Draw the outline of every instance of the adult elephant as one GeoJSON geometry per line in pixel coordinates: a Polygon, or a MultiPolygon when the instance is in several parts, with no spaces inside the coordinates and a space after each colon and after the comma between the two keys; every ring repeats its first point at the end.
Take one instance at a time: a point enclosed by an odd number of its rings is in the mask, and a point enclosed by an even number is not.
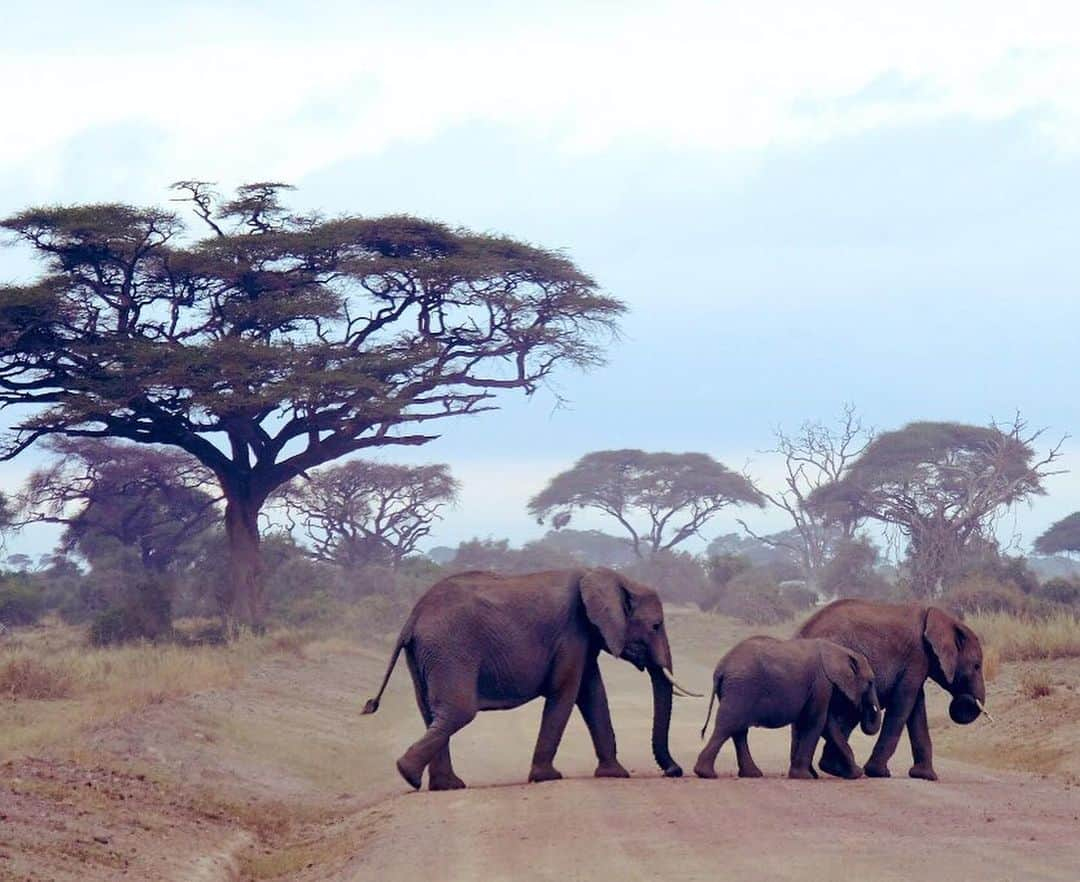
{"type": "MultiPolygon", "coordinates": [[[[907,727],[914,763],[909,773],[910,777],[936,781],[923,687],[928,677],[953,696],[948,712],[955,722],[968,725],[984,712],[985,693],[981,645],[974,631],[951,614],[939,608],[920,604],[893,604],[851,599],[836,601],[815,614],[800,627],[797,636],[823,638],[864,654],[875,672],[875,685],[885,713],[882,729],[864,770],[870,777],[889,777],[888,763],[896,749],[903,729],[907,727]]],[[[829,738],[818,767],[831,774],[841,774],[845,766],[841,749],[829,738]]],[[[848,717],[841,726],[849,734],[856,721],[848,717]]]]}
{"type": "Polygon", "coordinates": [[[592,738],[598,760],[597,777],[628,777],[627,771],[616,759],[616,743],[597,657],[601,649],[650,673],[654,704],[652,743],[654,757],[666,776],[677,777],[683,772],[669,752],[668,739],[673,691],[687,692],[675,683],[661,600],[655,591],[605,568],[506,576],[488,572],[466,572],[449,577],[430,588],[416,604],[401,633],[377,696],[366,704],[363,713],[375,713],[400,652],[404,650],[427,732],[396,761],[399,772],[412,787],[418,788],[426,766],[432,791],[465,787],[452,767],[448,740],[481,710],[511,709],[543,695],[545,704],[529,777],[532,783],[562,778],[552,762],[574,705],[578,706],[592,738]]]}

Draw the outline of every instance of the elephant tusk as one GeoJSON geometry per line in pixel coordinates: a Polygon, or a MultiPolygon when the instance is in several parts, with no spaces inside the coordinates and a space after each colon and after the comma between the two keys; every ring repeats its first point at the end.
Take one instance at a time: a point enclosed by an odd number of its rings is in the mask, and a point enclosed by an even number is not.
{"type": "Polygon", "coordinates": [[[992,723],[994,723],[994,719],[986,709],[983,703],[977,699],[974,700],[981,713],[992,723]]]}
{"type": "Polygon", "coordinates": [[[665,668],[661,668],[665,678],[671,683],[674,692],[683,697],[690,697],[701,698],[703,695],[691,692],[677,682],[671,672],[665,668]]]}

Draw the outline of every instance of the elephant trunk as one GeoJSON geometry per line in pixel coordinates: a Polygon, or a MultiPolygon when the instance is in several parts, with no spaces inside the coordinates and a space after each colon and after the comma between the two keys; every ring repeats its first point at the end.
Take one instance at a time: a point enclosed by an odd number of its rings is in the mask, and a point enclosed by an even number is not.
{"type": "Polygon", "coordinates": [[[875,735],[880,730],[883,714],[874,684],[871,682],[864,694],[862,702],[860,728],[866,735],[875,735]]]}
{"type": "Polygon", "coordinates": [[[652,733],[652,747],[654,758],[666,777],[680,777],[683,771],[670,754],[668,742],[673,698],[673,688],[660,666],[650,665],[648,669],[652,685],[654,709],[652,733]]]}

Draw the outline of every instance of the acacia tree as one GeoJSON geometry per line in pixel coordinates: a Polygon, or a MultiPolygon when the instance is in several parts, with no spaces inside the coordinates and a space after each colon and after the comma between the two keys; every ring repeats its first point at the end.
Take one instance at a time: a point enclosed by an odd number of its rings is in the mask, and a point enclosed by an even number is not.
{"type": "Polygon", "coordinates": [[[570,469],[555,476],[543,490],[529,501],[527,510],[541,522],[550,514],[555,524],[566,525],[572,509],[594,509],[613,517],[629,534],[636,557],[671,549],[700,531],[707,521],[726,506],[744,503],[763,506],[764,498],[747,478],[734,472],[704,453],[650,453],[634,449],[595,451],[584,456],[570,469]]]}
{"type": "Polygon", "coordinates": [[[859,521],[855,518],[829,523],[821,511],[807,504],[812,495],[822,487],[837,482],[849,464],[863,454],[873,439],[873,431],[864,426],[853,405],[846,404],[836,426],[810,421],[803,423],[797,434],[791,436],[778,427],[775,433],[776,447],[768,452],[780,455],[784,460],[783,489],[773,493],[761,491],[768,503],[786,513],[793,523],[793,530],[767,535],[756,534],[742,519],[738,521],[747,534],[768,545],[790,551],[799,563],[807,582],[815,587],[826,564],[839,546],[853,540],[859,521]]]}
{"type": "Polygon", "coordinates": [[[212,471],[223,492],[232,566],[232,619],[260,627],[263,611],[258,516],[269,494],[301,473],[355,451],[382,446],[424,444],[438,437],[423,430],[427,423],[491,409],[498,389],[535,390],[561,362],[586,367],[602,361],[601,341],[624,308],[561,254],[412,217],[324,217],[289,212],[279,200],[285,185],[264,182],[240,187],[233,199],[221,199],[206,183],[191,181],[174,185],[200,221],[205,238],[192,240],[175,212],[115,204],[30,208],[1,223],[42,260],[45,271],[35,282],[0,288],[0,407],[22,406],[26,411],[0,452],[8,460],[46,436],[115,438],[179,447],[212,471]]]}
{"type": "Polygon", "coordinates": [[[206,491],[214,486],[212,473],[183,451],[136,445],[112,440],[54,437],[47,442],[47,448],[58,456],[52,463],[29,474],[19,496],[15,526],[24,526],[29,523],[56,523],[66,527],[61,539],[62,552],[77,550],[90,560],[104,539],[136,550],[144,568],[161,573],[168,569],[188,543],[219,520],[215,507],[221,498],[206,491]]]}
{"type": "Polygon", "coordinates": [[[1034,541],[1034,549],[1038,554],[1051,555],[1063,553],[1069,555],[1080,552],[1080,512],[1074,512],[1053,524],[1034,541]]]}
{"type": "Polygon", "coordinates": [[[299,526],[320,559],[354,567],[373,560],[383,560],[395,566],[407,555],[415,551],[418,543],[429,534],[442,509],[456,501],[459,485],[445,464],[410,466],[354,460],[312,472],[307,479],[297,479],[282,489],[281,498],[291,529],[299,526]]]}
{"type": "Polygon", "coordinates": [[[1028,432],[1019,416],[1010,427],[983,427],[947,422],[918,422],[878,436],[835,482],[817,489],[809,500],[830,521],[846,524],[868,517],[896,529],[907,542],[907,559],[915,594],[924,597],[940,594],[945,579],[958,571],[971,548],[993,542],[995,521],[1007,508],[1045,492],[1041,482],[1054,472],[1049,467],[1058,459],[1060,444],[1039,459],[1033,445],[1042,432],[1028,432]]]}

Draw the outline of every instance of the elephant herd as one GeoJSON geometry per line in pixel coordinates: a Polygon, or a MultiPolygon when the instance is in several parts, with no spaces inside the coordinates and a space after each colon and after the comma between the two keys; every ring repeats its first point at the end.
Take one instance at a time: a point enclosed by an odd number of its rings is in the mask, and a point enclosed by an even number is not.
{"type": "MultiPolygon", "coordinates": [[[[506,576],[488,572],[464,572],[435,583],[418,601],[401,631],[377,696],[366,703],[363,714],[375,713],[401,651],[405,654],[426,731],[397,761],[398,771],[412,787],[419,788],[426,768],[431,791],[465,787],[451,765],[450,738],[480,711],[514,708],[542,695],[545,701],[529,776],[531,783],[561,778],[552,761],[575,705],[586,723],[597,756],[597,777],[629,777],[616,755],[616,742],[598,659],[601,649],[649,673],[653,697],[652,752],[665,777],[679,777],[683,770],[670,753],[668,741],[673,695],[694,695],[676,682],[660,596],[653,590],[606,568],[506,576]]],[[[936,780],[923,688],[928,677],[952,694],[949,712],[955,722],[967,724],[984,712],[985,692],[980,641],[971,629],[950,614],[933,606],[841,600],[822,608],[802,625],[793,640],[751,636],[727,652],[716,667],[706,724],[718,699],[714,730],[693,768],[698,777],[715,778],[716,755],[729,737],[734,741],[740,777],[760,777],[747,742],[748,728],[792,726],[790,778],[817,778],[812,759],[819,740],[826,740],[817,768],[831,775],[887,777],[889,761],[906,726],[913,754],[912,777],[936,780]],[[857,724],[868,734],[880,733],[868,762],[860,769],[847,740],[857,724]]]]}

